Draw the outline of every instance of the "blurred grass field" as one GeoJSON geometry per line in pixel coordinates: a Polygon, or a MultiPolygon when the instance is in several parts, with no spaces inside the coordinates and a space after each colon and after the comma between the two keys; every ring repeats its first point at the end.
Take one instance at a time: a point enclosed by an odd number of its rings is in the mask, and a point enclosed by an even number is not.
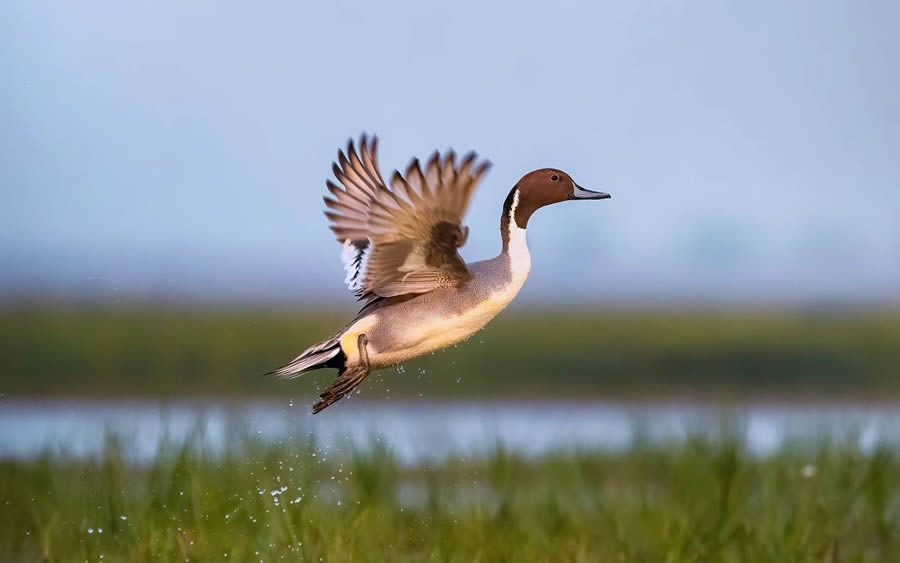
{"type": "MultiPolygon", "coordinates": [[[[96,458],[62,454],[0,459],[0,560],[33,561],[499,561],[782,562],[900,562],[900,459],[888,445],[861,450],[858,440],[815,439],[782,445],[771,455],[755,455],[729,424],[678,443],[637,439],[627,450],[561,450],[527,458],[500,443],[483,457],[454,456],[409,464],[387,448],[325,448],[305,438],[265,442],[235,420],[225,449],[210,451],[198,436],[184,444],[163,441],[159,455],[147,463],[134,463],[135,444],[118,432],[96,458]]],[[[505,314],[465,344],[375,375],[364,384],[363,396],[372,402],[401,396],[418,400],[684,398],[715,402],[725,399],[896,399],[900,386],[900,314],[796,313],[533,313],[505,314]]],[[[0,314],[0,408],[18,398],[98,397],[115,402],[124,397],[242,400],[254,396],[309,400],[332,373],[311,374],[287,383],[260,375],[341,327],[345,319],[320,314],[247,311],[70,308],[7,310],[0,314]]]]}
{"type": "MultiPolygon", "coordinates": [[[[396,368],[378,372],[362,386],[366,399],[379,400],[387,397],[462,398],[613,398],[634,396],[699,397],[896,397],[900,388],[900,314],[706,313],[533,313],[504,314],[467,342],[396,368]]],[[[250,311],[119,309],[76,309],[11,309],[0,313],[0,391],[8,396],[183,396],[315,395],[316,387],[330,382],[333,370],[310,374],[289,383],[260,376],[342,327],[348,318],[299,312],[281,313],[250,311]]]]}
{"type": "Polygon", "coordinates": [[[161,445],[161,454],[147,467],[127,462],[127,444],[111,439],[104,453],[93,461],[46,455],[37,459],[0,461],[0,498],[4,524],[0,528],[0,551],[6,560],[38,561],[478,561],[817,562],[887,562],[900,560],[900,461],[891,449],[860,451],[853,441],[812,445],[789,444],[769,458],[754,457],[725,429],[722,438],[694,438],[678,444],[640,442],[626,452],[559,452],[528,459],[498,447],[484,459],[450,458],[445,461],[404,465],[387,449],[328,451],[305,439],[268,445],[248,437],[235,438],[221,457],[202,450],[197,443],[161,445]]]}

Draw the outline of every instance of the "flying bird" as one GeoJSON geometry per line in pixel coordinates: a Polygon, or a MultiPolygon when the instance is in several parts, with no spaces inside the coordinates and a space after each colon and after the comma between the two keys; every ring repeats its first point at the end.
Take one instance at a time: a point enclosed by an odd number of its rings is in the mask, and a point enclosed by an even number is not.
{"type": "Polygon", "coordinates": [[[383,180],[377,161],[377,137],[360,136],[358,153],[351,139],[345,152],[339,150],[332,170],[339,185],[327,180],[326,212],[330,226],[342,248],[341,256],[346,272],[345,283],[365,305],[345,328],[269,374],[288,379],[318,368],[337,368],[337,378],[312,407],[316,414],[346,396],[374,370],[389,367],[460,342],[481,329],[516,297],[529,275],[532,260],[525,240],[529,217],[540,207],[569,200],[596,200],[610,198],[609,194],[581,188],[566,172],[551,168],[537,169],[523,176],[512,188],[504,201],[500,219],[501,253],[495,258],[466,264],[458,252],[469,234],[462,222],[474,192],[491,165],[471,153],[458,160],[454,152],[434,153],[424,166],[415,158],[403,174],[395,170],[387,183],[383,180]]]}

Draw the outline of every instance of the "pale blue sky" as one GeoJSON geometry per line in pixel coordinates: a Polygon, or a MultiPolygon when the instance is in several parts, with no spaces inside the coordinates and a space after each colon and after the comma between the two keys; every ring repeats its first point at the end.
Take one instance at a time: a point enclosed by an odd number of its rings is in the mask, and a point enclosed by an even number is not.
{"type": "Polygon", "coordinates": [[[4,202],[0,209],[0,289],[7,300],[29,294],[114,300],[150,298],[228,302],[346,303],[338,252],[321,212],[321,197],[337,147],[364,130],[379,134],[384,172],[438,148],[473,149],[495,162],[467,216],[471,234],[462,255],[472,261],[499,251],[498,217],[503,196],[523,173],[541,166],[563,167],[583,185],[613,193],[611,201],[565,204],[540,211],[529,225],[534,271],[522,294],[522,303],[815,303],[827,301],[900,303],[900,4],[896,2],[764,1],[737,6],[719,2],[400,2],[243,3],[162,1],[137,3],[13,1],[0,5],[0,179],[4,202]]]}

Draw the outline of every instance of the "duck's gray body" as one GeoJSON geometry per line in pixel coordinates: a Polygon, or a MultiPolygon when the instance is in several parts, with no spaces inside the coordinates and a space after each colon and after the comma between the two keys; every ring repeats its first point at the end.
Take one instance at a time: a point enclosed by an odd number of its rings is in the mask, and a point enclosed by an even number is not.
{"type": "Polygon", "coordinates": [[[477,164],[473,153],[457,163],[451,150],[443,159],[436,152],[424,169],[414,160],[403,175],[395,171],[388,189],[378,169],[375,139],[370,145],[363,135],[358,154],[351,141],[345,154],[340,151],[333,170],[342,187],[326,182],[332,197],[324,198],[332,230],[343,247],[342,257],[347,273],[346,284],[366,303],[356,318],[340,332],[303,352],[291,362],[271,373],[289,379],[308,371],[325,367],[338,368],[338,377],[312,409],[319,412],[351,392],[373,370],[388,367],[458,343],[480,330],[516,297],[529,275],[531,262],[526,240],[528,217],[541,206],[572,199],[602,199],[610,196],[578,187],[565,172],[554,169],[540,169],[525,175],[510,191],[503,205],[500,224],[503,251],[493,259],[465,264],[457,250],[467,239],[468,229],[461,224],[474,189],[488,168],[488,163],[477,164]]]}
{"type": "Polygon", "coordinates": [[[372,368],[388,367],[455,344],[468,338],[482,328],[510,303],[520,291],[530,272],[530,257],[525,240],[525,230],[517,229],[523,231],[511,237],[511,246],[495,258],[467,264],[473,279],[460,287],[446,287],[409,298],[392,298],[376,303],[369,310],[365,309],[338,337],[348,367],[358,366],[359,356],[356,344],[359,334],[365,334],[368,340],[367,349],[369,362],[372,368]]]}

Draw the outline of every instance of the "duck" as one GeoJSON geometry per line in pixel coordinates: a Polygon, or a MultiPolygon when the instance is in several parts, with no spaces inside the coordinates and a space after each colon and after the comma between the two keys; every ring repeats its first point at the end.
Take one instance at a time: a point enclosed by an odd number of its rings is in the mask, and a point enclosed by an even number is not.
{"type": "Polygon", "coordinates": [[[500,216],[501,254],[491,259],[466,263],[459,253],[470,232],[463,222],[473,194],[492,165],[471,152],[458,159],[454,151],[434,152],[424,165],[414,158],[403,172],[393,171],[389,183],[382,178],[377,157],[378,137],[362,134],[357,147],[349,140],[345,151],[340,150],[332,167],[336,182],[326,180],[325,215],[340,246],[346,284],[363,304],[357,315],[342,330],[307,349],[285,365],[268,373],[278,378],[291,379],[320,368],[337,368],[337,377],[312,406],[315,415],[351,393],[373,371],[390,367],[462,342],[480,330],[514,300],[529,276],[532,264],[525,234],[532,214],[540,208],[561,202],[609,199],[609,194],[580,187],[565,171],[546,167],[526,173],[508,192],[500,216]]]}

